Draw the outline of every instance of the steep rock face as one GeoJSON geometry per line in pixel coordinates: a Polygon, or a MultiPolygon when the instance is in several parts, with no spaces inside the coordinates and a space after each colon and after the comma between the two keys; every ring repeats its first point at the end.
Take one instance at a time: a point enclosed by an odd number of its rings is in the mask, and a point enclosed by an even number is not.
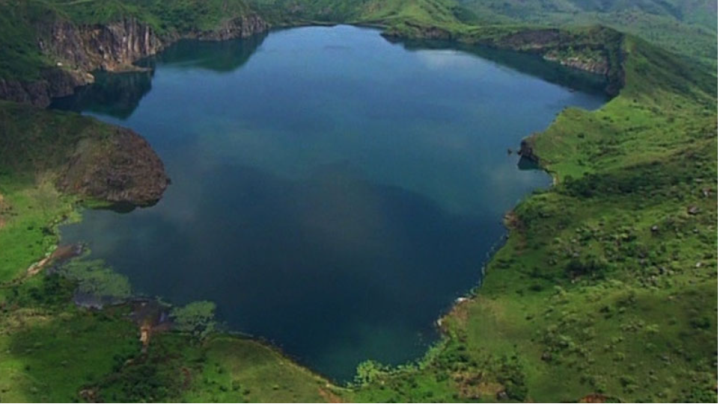
{"type": "Polygon", "coordinates": [[[91,74],[75,70],[55,69],[48,69],[42,73],[42,79],[29,82],[25,81],[0,79],[0,99],[29,104],[40,107],[47,107],[51,102],[52,98],[67,96],[73,94],[75,88],[92,83],[95,80],[91,74]]]}
{"type": "Polygon", "coordinates": [[[202,40],[225,40],[237,38],[245,38],[257,33],[265,32],[270,28],[269,24],[257,15],[253,14],[233,19],[226,22],[216,29],[212,31],[199,32],[188,34],[183,37],[196,38],[202,40]]]}
{"type": "Polygon", "coordinates": [[[144,138],[129,129],[115,128],[107,138],[100,140],[92,137],[81,140],[77,145],[67,164],[61,171],[57,185],[60,190],[115,204],[149,205],[158,201],[169,184],[169,180],[165,173],[163,163],[144,138]]]}
{"type": "Polygon", "coordinates": [[[47,39],[39,43],[41,51],[61,63],[86,71],[98,69],[110,71],[126,70],[132,68],[132,63],[141,58],[155,54],[163,49],[163,42],[153,31],[150,27],[132,18],[104,25],[76,26],[68,22],[58,22],[52,25],[47,32],[40,36],[47,39]]]}
{"type": "Polygon", "coordinates": [[[563,33],[557,29],[544,29],[540,30],[527,30],[508,35],[499,40],[504,46],[512,49],[529,51],[534,50],[541,50],[553,45],[556,44],[563,39],[563,33]]]}
{"type": "Polygon", "coordinates": [[[160,36],[148,25],[141,22],[134,18],[127,18],[113,23],[98,25],[76,25],[67,21],[57,21],[49,26],[37,26],[39,49],[58,66],[47,69],[39,80],[29,82],[25,81],[0,79],[0,99],[31,104],[42,107],[48,106],[53,98],[71,95],[75,88],[94,82],[90,71],[97,70],[116,72],[138,69],[132,64],[140,59],[157,54],[167,46],[182,38],[206,40],[225,40],[247,36],[267,31],[271,26],[255,13],[244,16],[228,20],[214,30],[179,33],[170,33],[160,36]]]}
{"type": "Polygon", "coordinates": [[[538,156],[534,153],[533,142],[534,142],[533,138],[535,135],[529,137],[522,140],[521,143],[520,149],[518,153],[520,156],[536,164],[540,164],[540,160],[538,156]]]}
{"type": "Polygon", "coordinates": [[[541,30],[528,30],[505,36],[499,40],[499,44],[512,49],[540,54],[546,60],[559,63],[565,66],[600,75],[607,75],[610,69],[608,57],[602,44],[587,44],[572,37],[567,33],[557,29],[543,29],[541,30]],[[576,53],[564,54],[573,49],[576,53]]]}
{"type": "Polygon", "coordinates": [[[130,130],[117,127],[77,114],[48,111],[25,104],[10,102],[0,102],[0,171],[15,173],[19,179],[40,178],[53,178],[57,188],[64,192],[111,203],[124,203],[132,205],[145,205],[153,203],[161,197],[168,184],[162,161],[143,138],[130,130]]]}
{"type": "Polygon", "coordinates": [[[557,29],[547,29],[527,30],[504,36],[493,41],[489,45],[521,51],[534,53],[540,55],[545,59],[565,66],[603,76],[607,80],[606,93],[613,96],[617,95],[624,84],[624,71],[622,65],[625,56],[622,51],[623,35],[617,31],[600,28],[582,35],[557,29]]]}
{"type": "Polygon", "coordinates": [[[67,22],[57,22],[42,37],[47,39],[40,42],[41,51],[56,61],[86,71],[98,70],[112,71],[135,70],[133,63],[140,59],[157,54],[167,46],[182,38],[206,40],[225,40],[248,36],[269,30],[270,25],[254,13],[244,16],[228,20],[213,30],[176,33],[157,34],[150,26],[132,18],[127,18],[120,21],[102,25],[85,25],[77,26],[67,22]]]}
{"type": "Polygon", "coordinates": [[[609,65],[606,58],[596,58],[592,59],[588,58],[584,58],[577,56],[562,57],[552,53],[550,53],[543,56],[544,59],[550,61],[558,63],[565,66],[599,75],[607,75],[609,72],[609,65]]]}
{"type": "Polygon", "coordinates": [[[427,26],[406,22],[406,23],[387,28],[382,34],[385,38],[393,42],[401,41],[405,39],[416,39],[439,40],[452,40],[453,36],[449,31],[435,26],[427,26]]]}

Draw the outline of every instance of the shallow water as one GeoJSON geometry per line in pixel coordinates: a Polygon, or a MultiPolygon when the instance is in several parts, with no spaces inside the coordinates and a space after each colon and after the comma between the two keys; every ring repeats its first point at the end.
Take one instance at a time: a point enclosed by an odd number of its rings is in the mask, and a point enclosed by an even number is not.
{"type": "Polygon", "coordinates": [[[99,75],[97,85],[59,102],[54,107],[77,110],[143,133],[161,157],[173,182],[158,205],[124,214],[108,211],[86,211],[82,222],[62,228],[63,241],[89,241],[93,257],[102,259],[129,278],[136,293],[159,296],[177,305],[200,299],[216,301],[219,318],[231,328],[269,339],[310,367],[338,381],[351,378],[358,363],[368,358],[395,365],[420,357],[436,337],[433,322],[458,297],[478,284],[487,255],[503,236],[502,215],[534,189],[549,186],[549,178],[540,171],[518,169],[518,156],[506,153],[530,133],[542,130],[568,105],[594,110],[606,100],[600,92],[588,92],[585,80],[530,56],[512,56],[514,69],[488,58],[507,63],[509,57],[491,52],[466,53],[450,49],[408,47],[386,41],[376,30],[342,26],[299,28],[243,40],[220,43],[183,42],[144,64],[154,66],[154,73],[99,75]]]}

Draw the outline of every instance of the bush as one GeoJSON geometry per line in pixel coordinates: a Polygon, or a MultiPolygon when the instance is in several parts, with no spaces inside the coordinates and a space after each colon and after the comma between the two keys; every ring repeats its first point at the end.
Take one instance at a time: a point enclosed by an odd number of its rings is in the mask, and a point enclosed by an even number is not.
{"type": "Polygon", "coordinates": [[[176,330],[189,333],[198,338],[205,338],[215,330],[216,324],[214,320],[215,310],[216,307],[214,303],[207,301],[197,301],[189,304],[183,307],[172,309],[171,316],[176,330]]]}

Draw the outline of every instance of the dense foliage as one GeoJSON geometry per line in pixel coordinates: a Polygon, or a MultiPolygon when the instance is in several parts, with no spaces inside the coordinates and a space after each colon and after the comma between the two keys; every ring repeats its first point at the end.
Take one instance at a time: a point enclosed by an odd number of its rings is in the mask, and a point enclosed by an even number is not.
{"type": "Polygon", "coordinates": [[[53,186],[55,164],[83,139],[102,137],[106,126],[87,118],[4,103],[0,104],[0,345],[0,401],[143,401],[147,400],[240,401],[557,401],[600,400],[647,401],[717,401],[717,83],[714,71],[695,61],[714,59],[716,25],[706,17],[716,4],[705,1],[626,0],[593,2],[574,0],[526,1],[464,0],[461,5],[448,0],[258,0],[252,4],[236,0],[82,0],[0,0],[0,77],[29,79],[49,63],[37,49],[38,26],[60,19],[88,25],[126,17],[142,19],[160,32],[210,29],[224,19],[255,11],[276,25],[339,21],[383,24],[393,35],[420,37],[442,33],[471,47],[482,44],[524,51],[537,51],[537,43],[510,41],[508,34],[546,32],[518,24],[550,25],[596,23],[619,25],[667,49],[659,48],[643,39],[600,28],[565,30],[542,45],[544,55],[593,61],[605,57],[618,90],[615,98],[595,113],[568,108],[546,131],[528,140],[542,167],[554,175],[556,186],[531,196],[506,217],[511,237],[487,265],[487,276],[477,295],[455,307],[442,321],[445,336],[420,362],[394,369],[369,361],[360,366],[356,385],[341,389],[295,364],[275,350],[252,340],[212,333],[212,306],[202,303],[175,310],[174,317],[183,334],[147,328],[148,317],[133,321],[128,304],[93,312],[76,308],[69,301],[78,287],[127,295],[129,287],[96,263],[71,265],[68,278],[42,274],[27,276],[27,267],[51,251],[57,241],[56,222],[73,214],[75,197],[60,194],[53,186]],[[144,351],[137,337],[141,326],[149,330],[150,345],[144,351]]]}

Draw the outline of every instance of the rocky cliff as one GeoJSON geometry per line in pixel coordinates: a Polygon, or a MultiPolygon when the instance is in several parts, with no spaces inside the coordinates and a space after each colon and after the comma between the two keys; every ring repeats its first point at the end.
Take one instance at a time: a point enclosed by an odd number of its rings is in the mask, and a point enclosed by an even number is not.
{"type": "Polygon", "coordinates": [[[574,32],[555,29],[542,29],[526,30],[499,37],[493,41],[494,45],[515,50],[539,54],[546,60],[562,64],[562,65],[591,73],[606,76],[611,73],[613,52],[622,40],[621,35],[614,31],[596,27],[594,31],[582,32],[574,32]]]}
{"type": "Polygon", "coordinates": [[[540,158],[535,154],[534,149],[534,138],[538,134],[534,134],[526,138],[521,141],[521,146],[517,154],[531,162],[540,165],[540,158]]]}
{"type": "Polygon", "coordinates": [[[558,63],[564,66],[584,71],[591,73],[605,76],[609,73],[610,67],[607,59],[601,55],[598,57],[569,56],[562,56],[555,52],[549,52],[542,57],[546,60],[558,63]]]}
{"type": "Polygon", "coordinates": [[[76,88],[82,86],[92,83],[95,80],[91,74],[82,71],[58,68],[44,70],[39,80],[33,81],[11,80],[0,78],[0,99],[22,103],[32,104],[36,106],[45,107],[51,103],[52,98],[67,96],[72,94],[76,88]]]}
{"type": "Polygon", "coordinates": [[[122,128],[114,128],[111,134],[100,143],[96,138],[86,138],[77,143],[74,151],[60,172],[57,184],[60,190],[113,204],[149,205],[158,201],[169,184],[169,180],[165,173],[163,164],[146,140],[133,131],[122,128]]]}
{"type": "Polygon", "coordinates": [[[225,22],[216,29],[209,31],[199,31],[186,34],[182,37],[189,38],[194,38],[202,40],[225,40],[237,38],[243,38],[269,30],[270,26],[268,23],[256,14],[249,15],[233,19],[225,22]]]}
{"type": "Polygon", "coordinates": [[[31,81],[0,79],[0,99],[32,104],[36,106],[45,107],[50,104],[52,98],[66,96],[72,94],[75,88],[92,82],[93,78],[90,72],[97,70],[115,72],[138,69],[132,64],[140,59],[154,55],[179,39],[222,40],[248,36],[269,30],[269,25],[263,19],[253,13],[244,16],[228,20],[213,30],[195,30],[188,32],[170,32],[160,35],[149,25],[134,18],[127,18],[107,24],[79,25],[66,21],[57,21],[52,24],[37,26],[39,49],[55,66],[45,70],[40,79],[31,81]]]}
{"type": "Polygon", "coordinates": [[[437,40],[443,40],[447,41],[455,39],[450,31],[439,27],[426,25],[410,22],[402,22],[404,23],[394,25],[387,28],[382,34],[387,39],[392,42],[400,42],[408,39],[437,40]]]}
{"type": "Polygon", "coordinates": [[[169,182],[162,162],[147,142],[132,130],[115,127],[77,114],[43,110],[26,104],[0,102],[0,172],[16,174],[18,179],[53,179],[57,188],[66,193],[113,204],[148,205],[160,199],[169,182]]]}
{"type": "Polygon", "coordinates": [[[163,48],[163,42],[148,25],[139,22],[135,19],[130,18],[104,25],[82,25],[78,26],[68,22],[58,22],[47,28],[45,32],[41,31],[40,49],[46,55],[62,65],[86,71],[91,71],[97,69],[111,71],[126,70],[132,68],[132,63],[140,58],[155,54],[163,48]]]}
{"type": "Polygon", "coordinates": [[[549,28],[516,30],[511,27],[488,27],[466,32],[453,32],[430,26],[424,26],[405,22],[391,26],[382,34],[392,41],[419,40],[452,40],[468,45],[479,45],[484,47],[509,50],[537,55],[548,61],[560,64],[567,67],[602,76],[606,79],[606,92],[614,97],[624,85],[623,57],[622,46],[624,37],[621,33],[604,27],[593,27],[585,29],[571,30],[549,28]]]}

